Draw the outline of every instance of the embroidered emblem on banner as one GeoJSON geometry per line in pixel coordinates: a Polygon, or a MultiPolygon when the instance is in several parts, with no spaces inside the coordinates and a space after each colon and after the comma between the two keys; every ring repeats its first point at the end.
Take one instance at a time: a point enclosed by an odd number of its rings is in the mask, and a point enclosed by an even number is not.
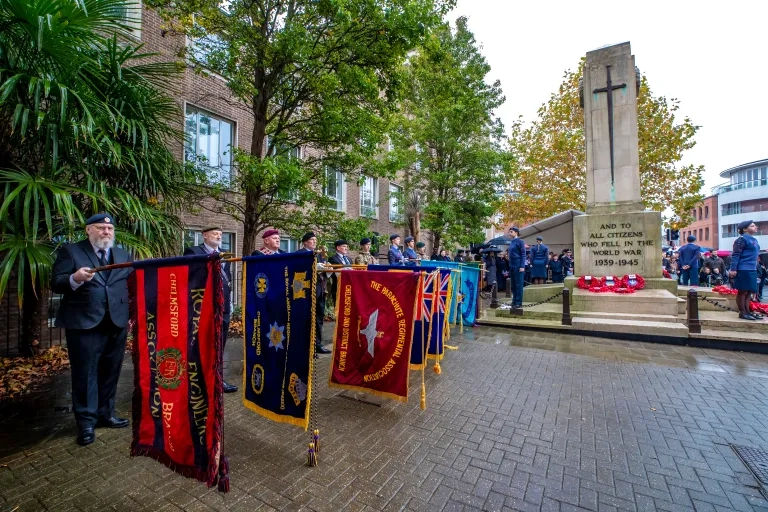
{"type": "Polygon", "coordinates": [[[256,296],[259,298],[264,298],[267,293],[269,281],[266,275],[262,273],[256,275],[254,283],[255,288],[256,292],[256,296]]]}
{"type": "Polygon", "coordinates": [[[262,366],[258,364],[255,364],[252,370],[251,381],[252,391],[253,389],[254,393],[259,394],[263,391],[264,383],[264,370],[262,366]]]}
{"type": "Polygon", "coordinates": [[[186,363],[183,359],[181,351],[175,348],[167,348],[169,349],[158,350],[156,358],[156,366],[157,368],[156,379],[157,385],[165,389],[173,390],[179,387],[183,375],[185,371],[186,363]]]}
{"type": "Polygon", "coordinates": [[[295,272],[293,280],[293,300],[298,299],[307,298],[306,292],[310,287],[310,282],[307,278],[307,272],[295,272]]]}
{"type": "Polygon", "coordinates": [[[274,347],[276,351],[279,349],[284,349],[283,342],[285,339],[285,326],[278,326],[276,321],[270,325],[269,338],[269,347],[274,347]]]}
{"type": "Polygon", "coordinates": [[[367,341],[367,352],[373,357],[375,357],[374,352],[375,339],[384,337],[384,331],[377,331],[377,325],[379,310],[377,309],[370,315],[367,327],[359,332],[364,335],[367,341]]]}
{"type": "Polygon", "coordinates": [[[288,390],[297,406],[306,399],[307,391],[307,385],[301,381],[297,374],[292,373],[290,377],[288,390]]]}

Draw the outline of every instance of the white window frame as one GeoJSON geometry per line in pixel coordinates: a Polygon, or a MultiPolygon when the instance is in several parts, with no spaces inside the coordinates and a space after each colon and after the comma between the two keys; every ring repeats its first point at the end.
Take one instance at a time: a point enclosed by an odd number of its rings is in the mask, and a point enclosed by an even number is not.
{"type": "Polygon", "coordinates": [[[290,253],[297,251],[300,245],[300,241],[287,237],[281,237],[280,244],[280,249],[290,253]]]}
{"type": "Polygon", "coordinates": [[[142,25],[143,5],[142,0],[128,0],[125,6],[126,10],[124,18],[125,19],[125,23],[128,27],[128,33],[130,37],[137,40],[141,40],[142,30],[142,25]]]}
{"type": "MultiPolygon", "coordinates": [[[[197,116],[203,114],[220,122],[229,123],[231,130],[229,148],[222,149],[220,143],[218,159],[228,159],[228,164],[224,164],[217,166],[212,166],[207,163],[200,164],[198,161],[199,154],[197,145],[200,134],[200,123],[198,118],[196,122],[195,159],[190,159],[188,155],[189,148],[187,143],[190,141],[185,141],[184,150],[184,157],[185,161],[192,161],[197,165],[203,165],[209,177],[213,182],[227,186],[230,185],[234,177],[234,169],[232,163],[232,149],[237,146],[236,138],[237,134],[237,123],[233,120],[231,120],[189,103],[185,103],[184,108],[184,127],[185,135],[187,135],[187,117],[191,108],[197,116]],[[228,170],[223,167],[229,167],[228,170]]],[[[208,155],[201,155],[207,159],[208,155]]]]}
{"type": "Polygon", "coordinates": [[[346,204],[346,183],[344,179],[344,174],[339,170],[326,166],[325,169],[325,183],[323,186],[323,192],[326,196],[335,201],[335,205],[334,210],[344,212],[346,204]],[[328,178],[331,171],[336,174],[336,190],[333,196],[329,192],[328,185],[329,181],[328,178]]]}
{"type": "Polygon", "coordinates": [[[378,219],[378,193],[378,179],[374,177],[365,176],[363,182],[360,187],[360,215],[369,218],[378,219]],[[370,205],[366,198],[369,192],[365,192],[369,184],[372,189],[370,193],[371,197],[370,205]]]}
{"type": "MultiPolygon", "coordinates": [[[[231,294],[230,301],[232,306],[239,304],[240,290],[240,285],[238,277],[238,270],[239,266],[232,264],[230,267],[232,278],[230,285],[231,294]]],[[[196,227],[187,227],[184,232],[183,245],[186,246],[190,233],[193,239],[193,245],[200,245],[204,242],[201,229],[196,227]]],[[[225,251],[237,254],[237,233],[233,231],[222,230],[222,242],[229,235],[229,250],[222,247],[222,251],[227,250],[225,251]]]]}
{"type": "Polygon", "coordinates": [[[389,221],[394,223],[402,221],[402,214],[403,216],[402,206],[399,199],[394,195],[402,192],[402,187],[393,183],[389,183],[389,221]]]}

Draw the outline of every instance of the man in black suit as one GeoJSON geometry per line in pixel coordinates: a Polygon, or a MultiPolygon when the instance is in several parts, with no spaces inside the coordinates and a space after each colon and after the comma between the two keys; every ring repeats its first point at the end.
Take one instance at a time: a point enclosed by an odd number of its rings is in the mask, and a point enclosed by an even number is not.
{"type": "Polygon", "coordinates": [[[129,421],[115,416],[114,406],[116,390],[124,356],[129,316],[129,297],[127,280],[132,271],[131,267],[95,272],[96,267],[129,262],[132,258],[125,250],[114,246],[114,217],[103,212],[86,220],[87,240],[59,247],[52,271],[51,289],[55,292],[63,295],[57,317],[57,326],[64,328],[71,367],[73,412],[79,429],[76,443],[86,446],[95,440],[94,427],[121,428],[128,426],[129,421]]]}
{"type": "MultiPolygon", "coordinates": [[[[193,246],[186,249],[182,255],[206,255],[220,252],[220,248],[222,243],[222,228],[217,226],[205,228],[202,232],[204,242],[197,246],[193,246]]],[[[230,323],[231,309],[231,290],[232,280],[231,267],[229,262],[222,262],[222,277],[224,300],[224,312],[222,326],[222,352],[226,343],[230,323]]],[[[238,386],[224,382],[223,387],[223,392],[228,393],[232,393],[238,391],[238,386]]]]}
{"type": "MultiPolygon", "coordinates": [[[[335,243],[335,254],[329,258],[329,263],[333,265],[350,266],[352,262],[348,255],[348,244],[346,240],[337,240],[335,243]]],[[[331,278],[330,288],[330,292],[335,301],[338,282],[338,274],[333,274],[331,278]]]]}
{"type": "MultiPolygon", "coordinates": [[[[326,283],[327,277],[325,272],[319,272],[316,285],[316,299],[315,318],[316,338],[315,351],[319,354],[328,354],[332,352],[322,346],[322,332],[324,317],[324,309],[326,298],[326,283]]],[[[317,245],[317,238],[313,232],[308,232],[302,236],[302,247],[295,252],[312,252],[314,255],[317,245]]],[[[326,262],[318,253],[316,259],[318,263],[318,271],[320,268],[321,264],[326,262]]]]}
{"type": "Polygon", "coordinates": [[[280,250],[280,242],[281,238],[278,229],[268,229],[262,235],[264,244],[261,248],[253,251],[251,256],[263,256],[275,254],[283,254],[287,251],[280,250]]]}

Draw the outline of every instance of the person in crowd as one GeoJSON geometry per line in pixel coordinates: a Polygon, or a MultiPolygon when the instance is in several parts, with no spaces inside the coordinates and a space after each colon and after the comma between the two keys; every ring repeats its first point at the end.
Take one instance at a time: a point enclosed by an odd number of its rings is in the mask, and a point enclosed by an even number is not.
{"type": "Polygon", "coordinates": [[[697,238],[693,235],[687,237],[687,244],[681,247],[678,251],[680,261],[680,265],[682,269],[682,284],[685,286],[696,286],[698,279],[698,271],[700,251],[700,247],[694,243],[697,238]]]}
{"type": "MultiPolygon", "coordinates": [[[[223,232],[222,228],[218,226],[204,228],[202,232],[203,239],[203,243],[199,245],[186,248],[182,255],[202,255],[216,253],[220,252],[222,241],[223,232]]],[[[224,350],[228,335],[231,318],[231,286],[232,280],[231,263],[223,261],[221,265],[222,282],[224,299],[224,311],[222,323],[222,350],[224,350]]],[[[223,392],[228,393],[233,393],[238,391],[238,386],[224,381],[223,386],[223,392]]]]}
{"type": "MultiPolygon", "coordinates": [[[[330,354],[331,350],[324,348],[322,342],[322,332],[325,313],[326,291],[326,281],[327,277],[325,272],[320,272],[317,279],[315,295],[316,299],[315,316],[314,320],[315,324],[315,352],[319,354],[330,354]]],[[[317,244],[317,239],[314,232],[306,232],[301,239],[302,247],[295,252],[310,252],[314,254],[319,267],[326,261],[316,252],[317,244]]]]}
{"type": "Polygon", "coordinates": [[[669,274],[671,278],[677,280],[679,284],[679,273],[680,271],[679,266],[678,257],[677,253],[672,253],[668,261],[666,269],[669,274]]]}
{"type": "Polygon", "coordinates": [[[558,254],[554,253],[549,263],[552,279],[552,283],[564,283],[564,268],[563,263],[560,259],[558,254]]]}
{"type": "Polygon", "coordinates": [[[360,240],[360,249],[358,255],[355,257],[354,262],[355,265],[368,265],[377,263],[376,259],[370,252],[372,240],[366,237],[360,240]]]}
{"type": "Polygon", "coordinates": [[[423,242],[417,242],[415,245],[417,256],[419,260],[426,260],[428,259],[426,253],[426,244],[423,242]]]}
{"type": "Polygon", "coordinates": [[[669,255],[668,251],[664,250],[662,250],[662,269],[667,270],[668,272],[669,260],[669,255]]]}
{"type": "Polygon", "coordinates": [[[765,283],[767,277],[768,279],[768,269],[761,258],[758,258],[757,272],[758,284],[758,289],[755,300],[761,303],[763,296],[763,290],[765,283]]]}
{"type": "Polygon", "coordinates": [[[702,265],[699,270],[697,278],[697,282],[699,286],[711,287],[712,282],[713,282],[711,274],[711,270],[706,266],[702,265]]]}
{"type": "Polygon", "coordinates": [[[757,280],[757,261],[760,249],[759,243],[754,235],[757,231],[756,225],[751,220],[738,223],[737,229],[740,236],[734,242],[729,271],[729,277],[733,278],[733,286],[737,291],[736,300],[740,319],[751,320],[758,320],[759,318],[750,313],[750,295],[758,291],[757,280]]]}
{"type": "Polygon", "coordinates": [[[574,262],[572,252],[570,248],[566,248],[561,254],[560,259],[563,264],[563,270],[564,276],[573,276],[574,262]]]}
{"type": "Polygon", "coordinates": [[[435,246],[436,247],[433,247],[432,253],[430,259],[430,260],[435,261],[439,261],[440,259],[439,248],[435,246]]]}
{"type": "Polygon", "coordinates": [[[524,286],[528,286],[528,285],[532,284],[532,267],[530,251],[530,247],[526,247],[527,251],[526,256],[526,261],[524,277],[524,286]]]}
{"type": "Polygon", "coordinates": [[[65,244],[58,249],[51,274],[51,290],[62,295],[55,325],[65,329],[72,379],[72,408],[78,428],[76,442],[84,447],[95,441],[95,428],[123,428],[128,426],[129,420],[115,416],[115,395],[124,357],[129,315],[129,295],[127,281],[133,269],[129,267],[96,272],[94,268],[132,261],[131,257],[125,250],[114,246],[115,234],[115,219],[106,212],[92,216],[86,220],[85,231],[87,238],[77,243],[65,244]]]}
{"type": "Polygon", "coordinates": [[[485,259],[486,281],[488,289],[491,290],[497,283],[497,255],[498,249],[492,246],[484,251],[485,255],[485,259]]]}
{"type": "Polygon", "coordinates": [[[532,268],[531,276],[533,280],[533,284],[544,284],[546,280],[548,271],[548,256],[549,252],[547,246],[543,244],[543,239],[541,236],[537,236],[535,246],[531,248],[530,253],[532,268]]]}
{"type": "Polygon", "coordinates": [[[285,254],[284,250],[280,249],[280,242],[281,238],[280,233],[277,229],[268,229],[262,234],[263,242],[263,246],[260,248],[252,252],[251,256],[265,256],[275,254],[285,254]]]}
{"type": "Polygon", "coordinates": [[[391,234],[390,237],[390,245],[388,253],[388,261],[389,265],[395,265],[399,266],[404,265],[404,257],[399,247],[400,243],[400,236],[397,234],[391,234]]]}
{"type": "MultiPolygon", "coordinates": [[[[346,268],[352,265],[352,262],[348,254],[348,241],[341,239],[334,242],[335,254],[329,258],[328,262],[330,265],[339,266],[346,268]]],[[[329,287],[329,292],[334,300],[335,301],[337,294],[337,288],[339,279],[337,273],[335,273],[330,276],[329,287]]]]}
{"type": "Polygon", "coordinates": [[[440,251],[438,260],[441,261],[451,261],[451,259],[448,255],[448,253],[447,249],[441,249],[440,251]]]}
{"type": "Polygon", "coordinates": [[[458,249],[457,252],[456,256],[454,257],[454,261],[458,263],[462,263],[465,261],[464,258],[464,250],[462,249],[458,249]]]}
{"type": "Polygon", "coordinates": [[[719,257],[715,251],[711,251],[704,262],[704,268],[709,268],[710,282],[716,285],[722,285],[724,277],[726,274],[726,267],[723,259],[719,257]]]}
{"type": "Polygon", "coordinates": [[[505,251],[497,256],[497,281],[499,289],[506,290],[506,280],[509,274],[509,262],[505,251]]]}
{"type": "Polygon", "coordinates": [[[409,236],[405,238],[405,243],[406,247],[403,253],[405,265],[408,266],[416,266],[417,264],[418,256],[415,250],[415,241],[413,237],[409,236]]]}
{"type": "Polygon", "coordinates": [[[527,256],[527,252],[524,242],[519,237],[519,227],[510,227],[509,234],[512,239],[508,247],[508,251],[510,271],[510,275],[512,278],[512,308],[521,308],[523,301],[523,293],[525,269],[525,264],[527,256]]]}

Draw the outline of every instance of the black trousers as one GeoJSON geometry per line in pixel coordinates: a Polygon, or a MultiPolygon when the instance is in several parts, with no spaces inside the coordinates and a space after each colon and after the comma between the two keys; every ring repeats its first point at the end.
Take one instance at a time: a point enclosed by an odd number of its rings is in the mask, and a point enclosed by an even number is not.
{"type": "Polygon", "coordinates": [[[101,323],[95,328],[82,330],[78,329],[67,329],[65,332],[71,368],[73,412],[79,428],[93,428],[99,418],[107,419],[113,416],[116,390],[125,351],[127,328],[115,326],[107,313],[101,323]]]}
{"type": "Polygon", "coordinates": [[[324,314],[326,298],[325,294],[317,296],[316,303],[315,317],[316,341],[316,346],[322,346],[322,331],[324,320],[324,314]]]}

